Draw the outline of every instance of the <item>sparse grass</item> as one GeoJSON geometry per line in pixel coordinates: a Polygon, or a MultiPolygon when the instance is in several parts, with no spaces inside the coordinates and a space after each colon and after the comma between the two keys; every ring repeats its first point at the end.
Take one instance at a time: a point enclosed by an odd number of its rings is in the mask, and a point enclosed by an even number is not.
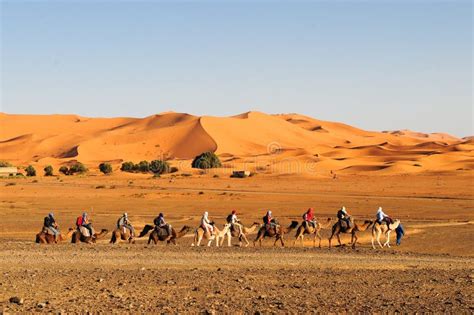
{"type": "Polygon", "coordinates": [[[38,183],[38,179],[37,181],[36,179],[31,182],[33,183],[38,183]]]}
{"type": "Polygon", "coordinates": [[[9,182],[4,185],[6,186],[14,186],[17,184],[13,182],[9,182]]]}
{"type": "Polygon", "coordinates": [[[213,177],[214,178],[219,178],[219,175],[218,174],[214,174],[213,177]]]}
{"type": "Polygon", "coordinates": [[[202,195],[205,193],[202,191],[201,191],[197,194],[202,195]]]}
{"type": "Polygon", "coordinates": [[[190,177],[193,175],[189,173],[184,173],[182,174],[181,175],[181,176],[186,177],[190,177]]]}
{"type": "Polygon", "coordinates": [[[96,189],[103,189],[107,187],[104,185],[99,185],[94,188],[96,189]]]}

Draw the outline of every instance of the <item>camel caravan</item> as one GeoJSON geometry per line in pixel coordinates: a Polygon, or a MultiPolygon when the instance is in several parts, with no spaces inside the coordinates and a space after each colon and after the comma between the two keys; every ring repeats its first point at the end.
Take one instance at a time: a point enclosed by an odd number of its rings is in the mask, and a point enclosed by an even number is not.
{"type": "MultiPolygon", "coordinates": [[[[114,244],[120,241],[124,241],[133,244],[136,238],[142,238],[148,235],[148,244],[157,244],[161,242],[177,245],[177,240],[183,237],[189,233],[193,233],[193,240],[191,246],[201,246],[203,240],[208,247],[214,242],[215,246],[222,246],[227,236],[227,246],[232,246],[232,238],[238,239],[238,247],[247,247],[250,243],[248,239],[251,234],[256,234],[253,244],[262,246],[262,241],[266,238],[272,239],[274,247],[279,241],[283,248],[285,244],[285,237],[296,230],[293,246],[296,246],[299,240],[304,247],[304,236],[312,237],[314,247],[316,247],[316,239],[318,239],[318,247],[321,248],[321,230],[330,229],[331,233],[328,241],[330,249],[332,245],[332,239],[336,236],[339,246],[343,246],[340,237],[341,233],[351,235],[350,247],[355,248],[358,238],[357,233],[372,230],[371,241],[372,247],[376,249],[375,242],[381,247],[390,247],[390,232],[395,231],[397,238],[397,245],[400,245],[401,239],[405,233],[400,220],[394,220],[384,213],[380,206],[376,213],[376,220],[355,220],[347,211],[343,206],[337,213],[337,221],[333,222],[332,217],[325,220],[316,220],[313,208],[309,208],[302,216],[303,222],[293,221],[287,226],[283,226],[273,216],[269,209],[262,219],[262,223],[254,222],[251,226],[247,227],[241,223],[237,216],[237,211],[233,210],[226,218],[226,222],[221,230],[209,217],[209,213],[205,211],[201,218],[199,226],[195,228],[185,225],[179,230],[174,228],[166,221],[163,213],[154,219],[152,224],[146,224],[141,232],[137,236],[134,228],[126,212],[117,221],[116,227],[112,232],[110,243],[114,244]],[[381,243],[382,234],[385,238],[385,243],[381,243]]],[[[36,236],[36,243],[43,244],[53,244],[63,242],[71,239],[71,243],[83,243],[92,244],[105,237],[110,232],[106,229],[96,232],[88,215],[85,211],[81,216],[76,219],[76,229],[69,228],[65,236],[61,233],[53,213],[49,213],[44,219],[43,229],[36,236]]]]}

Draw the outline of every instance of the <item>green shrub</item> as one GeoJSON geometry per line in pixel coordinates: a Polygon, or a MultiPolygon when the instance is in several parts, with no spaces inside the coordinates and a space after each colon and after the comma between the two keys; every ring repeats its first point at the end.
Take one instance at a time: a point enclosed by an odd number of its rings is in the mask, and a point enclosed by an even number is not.
{"type": "Polygon", "coordinates": [[[136,165],[132,162],[129,161],[127,162],[122,163],[121,168],[120,170],[122,171],[129,172],[133,172],[134,170],[134,166],[136,165]]]}
{"type": "Polygon", "coordinates": [[[1,160],[0,163],[0,167],[11,167],[12,165],[12,164],[6,161],[1,160]]]}
{"type": "Polygon", "coordinates": [[[69,175],[69,171],[68,167],[64,166],[62,166],[59,168],[59,172],[65,175],[69,175]]]}
{"type": "Polygon", "coordinates": [[[148,173],[150,170],[150,164],[149,162],[144,160],[145,161],[140,161],[138,164],[138,171],[145,173],[148,173]]]}
{"type": "Polygon", "coordinates": [[[159,160],[152,160],[150,164],[150,170],[155,174],[163,174],[168,173],[170,172],[170,168],[169,164],[165,161],[159,160]]]}
{"type": "Polygon", "coordinates": [[[69,174],[79,173],[81,174],[87,172],[88,170],[86,166],[80,162],[76,162],[76,163],[71,166],[70,166],[69,170],[69,174]]]}
{"type": "Polygon", "coordinates": [[[108,163],[102,163],[99,165],[99,169],[102,173],[106,174],[108,174],[112,173],[112,166],[108,163]]]}
{"type": "Polygon", "coordinates": [[[44,172],[45,176],[53,176],[53,167],[50,165],[49,165],[44,168],[44,172]]]}
{"type": "Polygon", "coordinates": [[[36,172],[35,168],[31,165],[29,165],[29,166],[25,168],[26,174],[28,176],[36,176],[36,172]]]}
{"type": "Polygon", "coordinates": [[[195,157],[192,163],[192,167],[195,168],[205,169],[222,167],[222,165],[219,159],[215,153],[211,152],[205,152],[195,157]]]}

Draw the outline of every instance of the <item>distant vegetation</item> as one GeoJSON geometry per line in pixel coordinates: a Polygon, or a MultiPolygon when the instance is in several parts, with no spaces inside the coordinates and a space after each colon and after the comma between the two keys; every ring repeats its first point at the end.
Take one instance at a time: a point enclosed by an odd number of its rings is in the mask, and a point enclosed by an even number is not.
{"type": "Polygon", "coordinates": [[[31,165],[29,165],[29,166],[25,168],[26,175],[29,176],[36,176],[36,169],[31,165]]]}
{"type": "Polygon", "coordinates": [[[59,172],[65,175],[73,175],[77,173],[80,174],[86,173],[88,170],[86,166],[80,162],[76,162],[68,168],[67,166],[62,166],[60,167],[59,172]]]}
{"type": "Polygon", "coordinates": [[[214,168],[218,168],[222,166],[221,162],[215,153],[211,152],[205,152],[195,157],[192,163],[192,167],[194,168],[205,169],[214,168]]]}
{"type": "Polygon", "coordinates": [[[53,176],[53,167],[50,165],[49,165],[45,167],[44,170],[44,175],[47,176],[53,176]]]}
{"type": "Polygon", "coordinates": [[[10,163],[6,161],[0,160],[0,167],[11,167],[14,166],[10,163]]]}
{"type": "Polygon", "coordinates": [[[159,160],[154,160],[150,162],[144,160],[139,162],[138,164],[134,164],[134,163],[129,161],[123,163],[120,170],[125,172],[140,173],[152,173],[156,175],[169,173],[178,171],[177,167],[170,167],[169,163],[165,161],[159,160]]]}
{"type": "Polygon", "coordinates": [[[112,171],[112,166],[108,163],[102,163],[99,165],[99,169],[102,173],[106,174],[108,174],[112,173],[113,169],[112,171]]]}
{"type": "Polygon", "coordinates": [[[152,160],[150,164],[150,170],[155,174],[165,174],[170,172],[170,166],[166,161],[158,160],[152,160]]]}
{"type": "Polygon", "coordinates": [[[59,168],[59,172],[65,175],[69,175],[69,171],[68,167],[64,166],[62,166],[59,168]]]}

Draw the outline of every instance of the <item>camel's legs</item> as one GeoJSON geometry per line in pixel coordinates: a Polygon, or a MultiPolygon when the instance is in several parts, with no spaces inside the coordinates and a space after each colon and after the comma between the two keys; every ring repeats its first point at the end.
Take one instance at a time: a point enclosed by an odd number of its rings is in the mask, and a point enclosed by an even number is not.
{"type": "Polygon", "coordinates": [[[246,243],[245,247],[247,247],[249,244],[249,242],[245,235],[246,234],[241,234],[241,239],[245,239],[244,240],[246,243]]]}
{"type": "Polygon", "coordinates": [[[377,230],[377,233],[376,238],[377,242],[382,249],[383,247],[380,241],[381,231],[377,230]]]}
{"type": "Polygon", "coordinates": [[[340,234],[338,234],[340,233],[336,234],[339,245],[340,246],[342,246],[342,243],[340,239],[340,234]]]}
{"type": "Polygon", "coordinates": [[[320,234],[319,229],[316,234],[315,238],[316,240],[316,235],[318,237],[319,241],[319,248],[321,248],[321,244],[322,238],[320,234]]]}
{"type": "Polygon", "coordinates": [[[352,244],[352,248],[355,249],[356,243],[358,239],[358,238],[354,232],[352,235],[352,239],[354,239],[353,243],[352,244]]]}
{"type": "Polygon", "coordinates": [[[297,235],[294,241],[293,246],[296,246],[296,243],[300,236],[298,235],[297,235]]]}
{"type": "Polygon", "coordinates": [[[281,246],[284,247],[285,245],[284,244],[283,235],[281,235],[280,238],[281,246]]]}
{"type": "Polygon", "coordinates": [[[390,248],[390,243],[389,245],[390,240],[390,236],[391,230],[389,230],[386,235],[386,243],[385,241],[384,246],[386,246],[390,248]]]}

